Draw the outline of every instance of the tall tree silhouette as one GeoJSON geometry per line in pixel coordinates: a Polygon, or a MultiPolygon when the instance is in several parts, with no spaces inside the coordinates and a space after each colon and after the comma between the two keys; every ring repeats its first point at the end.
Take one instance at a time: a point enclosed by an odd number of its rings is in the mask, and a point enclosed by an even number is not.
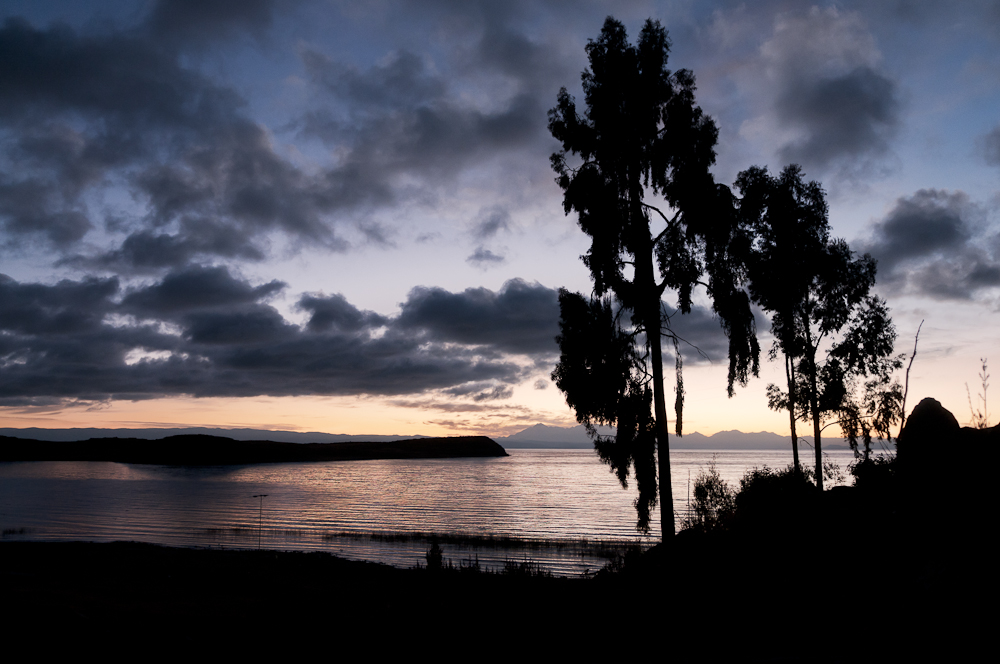
{"type": "Polygon", "coordinates": [[[750,264],[750,293],[756,303],[771,315],[775,340],[771,356],[781,353],[785,360],[787,393],[774,384],[768,386],[769,406],[789,411],[795,467],[799,469],[795,419],[812,422],[818,487],[823,485],[821,435],[825,419],[838,417],[852,441],[860,430],[867,438],[872,426],[881,431],[896,396],[895,386],[889,386],[890,374],[900,363],[892,354],[896,335],[885,302],[869,292],[875,283],[876,263],[869,255],[855,256],[844,240],[831,240],[825,194],[818,182],[803,182],[800,167],[791,164],[776,178],[758,166],[740,173],[735,186],[741,194],[740,209],[741,223],[754,230],[755,244],[750,264]],[[865,396],[855,396],[855,381],[867,379],[865,396]]]}
{"type": "Polygon", "coordinates": [[[774,339],[770,354],[773,360],[780,354],[784,361],[787,392],[774,384],[768,386],[769,406],[775,410],[788,410],[794,466],[796,473],[801,472],[796,425],[797,409],[800,405],[796,388],[798,378],[797,363],[805,351],[801,306],[808,300],[816,266],[825,252],[829,239],[828,211],[823,190],[817,182],[804,183],[799,166],[789,165],[775,178],[763,168],[753,166],[737,176],[736,187],[742,197],[739,205],[741,220],[753,233],[756,239],[751,266],[750,295],[762,309],[770,314],[774,339]]]}
{"type": "MultiPolygon", "coordinates": [[[[625,484],[633,466],[639,483],[638,528],[648,530],[650,513],[659,495],[663,540],[674,533],[661,341],[667,322],[660,299],[668,288],[677,293],[679,310],[689,313],[695,285],[704,285],[730,339],[729,391],[757,371],[759,354],[748,294],[739,287],[746,273],[742,263],[751,243],[736,224],[735,201],[728,188],[716,185],[708,169],[714,161],[717,127],[694,103],[694,77],[688,70],[669,71],[666,67],[670,43],[660,23],[647,20],[635,45],[629,44],[623,24],[608,16],[599,37],[586,46],[590,68],[581,74],[587,109],[582,117],[565,88],[560,91],[557,106],[549,111],[549,130],[563,145],[550,159],[564,193],[565,212],[577,211],[580,227],[593,241],[583,260],[593,275],[595,298],[561,291],[560,362],[552,376],[594,439],[597,451],[625,484]],[[598,436],[596,424],[617,425],[615,437],[598,436]],[[646,200],[647,192],[665,201],[662,210],[646,200]],[[654,237],[650,217],[664,226],[654,237]]],[[[678,411],[684,395],[678,385],[678,411]]]]}

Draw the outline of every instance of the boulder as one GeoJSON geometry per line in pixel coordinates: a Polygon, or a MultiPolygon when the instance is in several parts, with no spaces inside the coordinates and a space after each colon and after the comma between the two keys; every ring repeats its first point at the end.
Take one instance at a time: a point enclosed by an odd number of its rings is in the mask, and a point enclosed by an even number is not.
{"type": "Polygon", "coordinates": [[[914,407],[899,437],[897,445],[897,459],[901,468],[914,469],[922,469],[934,464],[948,444],[956,441],[960,434],[961,428],[955,416],[934,398],[925,398],[914,407]]]}

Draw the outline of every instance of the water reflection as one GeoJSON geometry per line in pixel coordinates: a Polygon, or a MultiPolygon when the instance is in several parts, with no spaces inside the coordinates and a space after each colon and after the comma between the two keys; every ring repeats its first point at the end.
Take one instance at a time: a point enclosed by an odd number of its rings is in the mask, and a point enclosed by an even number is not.
{"type": "MultiPolygon", "coordinates": [[[[259,504],[254,494],[266,494],[259,537],[264,548],[329,551],[346,557],[378,560],[408,567],[423,561],[431,540],[424,533],[463,535],[468,541],[443,543],[444,556],[455,564],[477,558],[483,566],[502,567],[504,561],[529,559],[559,573],[580,573],[600,568],[603,554],[594,543],[605,541],[652,543],[656,540],[636,535],[632,493],[624,490],[590,450],[512,450],[510,458],[398,460],[275,464],[197,468],[89,462],[0,463],[0,522],[6,539],[114,541],[123,538],[171,545],[256,548],[259,504]],[[533,544],[500,546],[488,539],[505,537],[533,544]]],[[[719,452],[714,459],[722,477],[735,484],[749,466],[782,466],[788,463],[788,453],[719,452]]],[[[673,451],[675,511],[685,511],[689,484],[712,459],[712,453],[673,451]]],[[[845,468],[850,459],[849,451],[836,460],[845,468]]]]}

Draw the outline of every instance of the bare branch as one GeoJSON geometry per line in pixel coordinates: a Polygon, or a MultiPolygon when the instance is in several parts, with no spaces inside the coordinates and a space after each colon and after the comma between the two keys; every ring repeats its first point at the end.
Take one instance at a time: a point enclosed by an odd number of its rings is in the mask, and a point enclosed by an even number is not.
{"type": "Polygon", "coordinates": [[[922,320],[915,335],[914,347],[905,375],[905,380],[903,398],[901,406],[900,419],[901,419],[899,433],[897,436],[897,440],[901,434],[905,424],[906,416],[905,405],[908,393],[909,377],[913,362],[917,353],[917,346],[919,338],[919,334],[923,324],[924,320],[922,320]]]}

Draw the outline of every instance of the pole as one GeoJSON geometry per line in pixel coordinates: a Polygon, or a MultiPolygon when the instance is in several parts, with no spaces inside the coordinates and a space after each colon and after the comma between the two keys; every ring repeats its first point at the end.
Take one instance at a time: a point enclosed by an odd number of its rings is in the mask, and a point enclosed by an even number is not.
{"type": "Polygon", "coordinates": [[[268,494],[258,494],[251,497],[255,498],[259,498],[260,502],[259,513],[258,540],[258,551],[261,547],[262,517],[262,506],[263,498],[268,496],[268,494]]]}

